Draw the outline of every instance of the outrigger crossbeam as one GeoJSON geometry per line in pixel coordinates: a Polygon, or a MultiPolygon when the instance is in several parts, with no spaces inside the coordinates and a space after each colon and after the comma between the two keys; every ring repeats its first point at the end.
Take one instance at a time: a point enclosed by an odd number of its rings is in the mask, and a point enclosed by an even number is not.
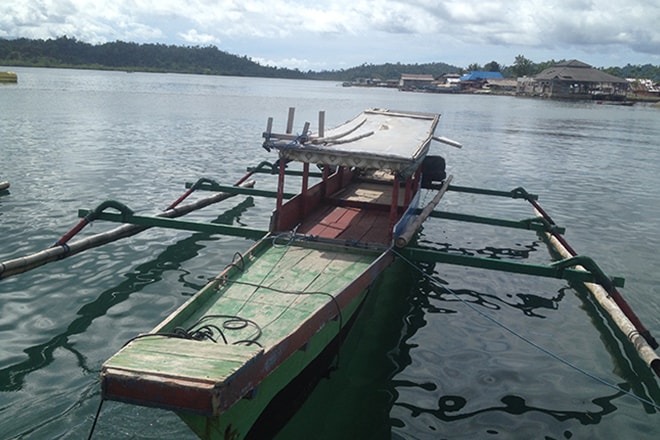
{"type": "MultiPolygon", "coordinates": [[[[546,266],[533,265],[510,261],[453,254],[420,248],[408,248],[400,250],[402,254],[412,259],[452,264],[564,279],[570,282],[584,285],[600,306],[632,344],[640,356],[660,378],[660,358],[654,351],[660,345],[640,321],[618,291],[616,287],[623,287],[624,281],[621,277],[609,278],[591,258],[577,254],[562,236],[563,232],[537,202],[538,197],[529,193],[522,187],[509,191],[497,191],[485,189],[454,186],[450,185],[448,191],[523,199],[531,204],[537,216],[532,220],[512,221],[461,214],[433,211],[429,217],[463,221],[522,229],[534,229],[563,259],[546,266]]],[[[438,189],[438,185],[432,185],[430,189],[438,189]]]]}
{"type": "Polygon", "coordinates": [[[538,195],[527,193],[521,186],[510,191],[504,191],[462,186],[450,185],[448,189],[450,191],[484,195],[507,197],[517,199],[538,200],[538,195]]]}
{"type": "MultiPolygon", "coordinates": [[[[197,190],[217,192],[221,192],[234,195],[245,195],[259,197],[266,197],[277,198],[277,192],[275,191],[262,190],[251,188],[228,185],[222,185],[210,179],[205,179],[201,182],[194,183],[188,182],[184,183],[186,188],[194,188],[197,190]]],[[[284,193],[283,197],[288,200],[296,195],[292,193],[284,193]]]]}
{"type": "Polygon", "coordinates": [[[590,257],[581,256],[554,262],[548,265],[541,265],[498,259],[455,254],[435,250],[416,247],[407,247],[398,251],[405,257],[417,261],[435,262],[515,273],[561,279],[577,283],[588,283],[611,284],[617,287],[623,287],[625,280],[621,277],[608,278],[590,257]],[[571,269],[578,264],[589,268],[589,271],[571,269]]]}
{"type": "Polygon", "coordinates": [[[190,221],[154,216],[147,216],[135,215],[133,211],[124,204],[119,202],[110,200],[102,203],[95,210],[81,209],[77,212],[80,218],[87,218],[91,215],[94,220],[102,220],[120,223],[124,223],[147,227],[159,227],[182,230],[228,235],[247,238],[256,240],[262,238],[267,235],[268,231],[244,227],[238,227],[207,222],[202,222],[190,221]],[[108,208],[117,210],[119,213],[104,212],[108,208]]]}
{"type": "Polygon", "coordinates": [[[565,228],[554,225],[550,225],[545,219],[538,217],[520,220],[501,219],[450,212],[444,211],[434,210],[428,217],[482,224],[512,228],[516,229],[531,230],[538,232],[548,232],[552,230],[562,234],[565,232],[565,228]]]}

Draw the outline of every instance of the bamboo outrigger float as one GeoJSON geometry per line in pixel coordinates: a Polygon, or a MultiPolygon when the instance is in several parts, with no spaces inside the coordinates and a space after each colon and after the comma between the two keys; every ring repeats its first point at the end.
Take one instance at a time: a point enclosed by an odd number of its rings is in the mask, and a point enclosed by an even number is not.
{"type": "Polygon", "coordinates": [[[80,210],[81,222],[46,251],[0,264],[0,279],[154,226],[247,237],[257,242],[244,253],[237,253],[230,265],[154,329],[131,340],[101,367],[102,399],[173,410],[202,439],[268,438],[282,426],[313,385],[335,357],[342,339],[356,318],[371,285],[396,258],[447,263],[556,278],[587,286],[601,305],[653,371],[660,377],[660,359],[653,350],[659,346],[615,289],[625,282],[619,277],[608,277],[590,258],[578,255],[563,239],[562,231],[526,190],[499,191],[455,186],[445,172],[443,159],[428,155],[432,140],[460,147],[457,142],[434,136],[440,115],[370,109],[335,129],[325,130],[324,113],[319,113],[318,130],[312,133],[307,122],[299,135],[293,133],[294,110],[290,109],[285,133],[274,133],[272,117],[266,125],[264,148],[279,152],[276,164],[262,162],[231,187],[203,178],[158,216],[135,215],[129,207],[114,201],[104,202],[93,210],[80,210]],[[415,246],[414,236],[426,220],[436,218],[531,230],[545,238],[561,259],[549,265],[536,265],[496,259],[457,255],[415,246]],[[178,216],[236,194],[272,197],[276,200],[269,231],[173,219],[178,216]],[[435,210],[447,190],[521,199],[532,204],[536,217],[516,221],[459,214],[435,210]],[[125,223],[108,235],[69,243],[71,238],[93,219],[125,223]],[[255,190],[247,179],[258,173],[277,174],[277,192],[255,190]],[[217,195],[182,207],[176,207],[194,190],[216,191],[217,195]],[[302,178],[299,194],[285,193],[285,180],[289,175],[302,178]],[[419,207],[421,190],[435,192],[427,206],[419,207]],[[298,161],[303,171],[289,170],[288,163],[298,161]],[[311,165],[318,165],[322,172],[311,172],[311,165]]]}

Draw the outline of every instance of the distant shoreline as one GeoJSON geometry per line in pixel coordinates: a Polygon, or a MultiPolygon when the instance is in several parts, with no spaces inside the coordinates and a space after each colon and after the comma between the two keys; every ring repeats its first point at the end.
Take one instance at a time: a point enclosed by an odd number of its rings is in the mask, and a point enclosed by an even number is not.
{"type": "MultiPolygon", "coordinates": [[[[7,64],[0,60],[0,69],[15,67],[30,68],[85,70],[94,70],[108,72],[145,73],[180,74],[211,76],[242,77],[242,78],[285,79],[306,80],[317,81],[336,82],[340,85],[345,85],[346,82],[339,81],[332,79],[313,78],[303,77],[299,78],[277,77],[254,75],[226,74],[189,72],[154,68],[115,68],[107,66],[85,65],[41,65],[19,64],[7,64]]],[[[509,96],[525,98],[546,99],[559,99],[557,98],[549,98],[519,94],[514,91],[490,90],[478,90],[471,90],[435,91],[423,90],[398,90],[404,93],[448,94],[467,95],[498,96],[509,96]]],[[[640,103],[660,104],[660,96],[651,96],[635,94],[627,94],[624,101],[640,103]]],[[[398,89],[396,87],[373,84],[357,84],[353,83],[350,87],[363,88],[385,88],[398,89]]],[[[595,98],[591,100],[587,99],[575,99],[575,101],[604,101],[601,99],[597,100],[595,98]]]]}

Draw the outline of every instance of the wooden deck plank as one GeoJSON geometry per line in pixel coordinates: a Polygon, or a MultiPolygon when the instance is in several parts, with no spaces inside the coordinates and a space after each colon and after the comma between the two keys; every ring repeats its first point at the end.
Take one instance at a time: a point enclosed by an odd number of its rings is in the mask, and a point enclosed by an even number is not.
{"type": "MultiPolygon", "coordinates": [[[[298,228],[298,232],[323,238],[347,240],[357,240],[371,243],[388,244],[389,230],[389,212],[365,208],[328,205],[306,221],[298,228]]],[[[333,195],[333,199],[364,203],[373,203],[388,207],[391,202],[392,189],[391,184],[371,183],[360,182],[352,184],[333,195]]],[[[399,205],[404,206],[405,191],[399,191],[399,205]]]]}
{"type": "MultiPolygon", "coordinates": [[[[327,294],[335,295],[341,288],[349,283],[363,271],[374,259],[375,255],[324,251],[294,246],[289,246],[284,249],[276,248],[266,251],[264,255],[236,279],[228,281],[220,296],[215,303],[197,313],[182,326],[187,327],[192,325],[203,316],[216,315],[235,315],[254,321],[260,326],[268,325],[272,327],[268,333],[264,333],[259,341],[268,344],[283,337],[298,326],[303,319],[333,301],[327,294]],[[328,293],[309,294],[304,292],[321,292],[328,293]]],[[[224,332],[229,342],[253,338],[258,332],[253,325],[242,329],[224,332]]],[[[227,318],[219,317],[203,321],[222,328],[227,318]]]]}
{"type": "MultiPolygon", "coordinates": [[[[340,311],[340,303],[351,312],[360,292],[364,291],[371,276],[363,276],[368,268],[377,261],[383,261],[380,254],[346,250],[306,249],[293,245],[286,248],[273,248],[264,251],[258,259],[247,265],[243,273],[238,273],[237,280],[246,279],[252,270],[256,273],[270,273],[275,282],[271,286],[299,287],[307,292],[326,292],[334,296],[350,285],[349,295],[344,294],[337,301],[325,294],[309,294],[301,295],[277,293],[266,287],[261,287],[255,291],[253,286],[229,282],[219,288],[212,307],[206,307],[200,314],[236,315],[257,321],[263,333],[257,344],[232,346],[214,342],[152,336],[134,340],[103,365],[104,397],[114,400],[122,400],[166,408],[176,408],[209,415],[221,412],[253,390],[280,362],[295,354],[303,357],[316,355],[318,346],[306,344],[319,334],[323,334],[322,340],[339,331],[340,324],[347,322],[341,318],[333,319],[340,311]],[[287,276],[287,261],[293,265],[296,276],[287,276]],[[224,295],[230,291],[234,293],[230,296],[224,295]]],[[[257,327],[248,326],[238,330],[241,339],[249,339],[258,336],[257,327]]],[[[194,314],[186,313],[187,319],[182,322],[172,319],[170,324],[188,327],[195,322],[194,314]]],[[[222,316],[202,322],[222,326],[222,316]]],[[[235,341],[240,338],[227,335],[227,339],[235,341]]]]}
{"type": "Polygon", "coordinates": [[[314,235],[326,238],[335,238],[345,230],[360,213],[360,210],[356,208],[336,207],[326,207],[326,211],[313,222],[306,222],[300,231],[302,233],[314,235]]]}
{"type": "Polygon", "coordinates": [[[306,222],[297,230],[303,234],[308,234],[320,237],[333,239],[337,238],[347,240],[361,240],[363,236],[368,233],[370,229],[376,228],[378,232],[369,234],[370,237],[369,242],[386,244],[388,235],[387,230],[389,223],[388,213],[384,212],[366,210],[362,210],[357,208],[333,207],[327,207],[326,216],[316,220],[316,223],[306,222]],[[337,213],[343,213],[346,215],[341,216],[337,213]]]}
{"type": "Polygon", "coordinates": [[[241,346],[185,339],[161,337],[154,336],[135,340],[115,355],[105,364],[105,368],[109,368],[170,377],[184,377],[188,380],[217,383],[223,382],[245,365],[263,353],[263,349],[256,346],[241,346]]]}
{"type": "MultiPolygon", "coordinates": [[[[390,205],[392,200],[392,182],[381,183],[357,182],[348,186],[333,196],[333,197],[351,201],[390,205]]],[[[405,191],[399,191],[399,195],[398,200],[399,206],[404,206],[405,198],[405,191]]]]}

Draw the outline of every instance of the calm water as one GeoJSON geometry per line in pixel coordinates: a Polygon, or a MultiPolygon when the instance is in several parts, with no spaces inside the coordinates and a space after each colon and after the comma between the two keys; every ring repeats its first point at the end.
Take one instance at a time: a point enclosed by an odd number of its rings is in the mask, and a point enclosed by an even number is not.
{"type": "MultiPolygon", "coordinates": [[[[608,274],[626,276],[624,295],[654,335],[660,339],[660,200],[660,110],[647,106],[622,107],[501,97],[411,94],[388,90],[337,87],[336,83],[178,75],[11,68],[19,73],[19,84],[0,86],[0,179],[11,181],[10,195],[0,196],[0,262],[47,248],[77,222],[78,208],[92,208],[108,198],[122,201],[138,212],[152,214],[166,207],[185,190],[184,184],[205,176],[230,184],[242,176],[247,165],[271,158],[260,146],[267,117],[274,116],[277,129],[283,129],[288,106],[296,106],[298,131],[305,119],[315,124],[317,110],[326,110],[328,126],[340,123],[369,106],[443,113],[438,133],[464,143],[463,150],[437,144],[433,150],[445,156],[455,184],[507,190],[520,186],[540,195],[541,204],[567,232],[566,237],[578,252],[594,257],[608,274]]],[[[322,383],[279,437],[284,438],[509,439],[657,438],[660,430],[659,411],[566,365],[511,333],[519,334],[594,377],[660,404],[659,383],[585,297],[560,281],[440,265],[422,267],[420,271],[401,264],[377,286],[340,356],[340,369],[322,383]]],[[[11,439],[81,439],[88,435],[100,397],[98,376],[102,363],[134,335],[151,329],[250,244],[247,240],[151,229],[139,235],[0,281],[0,437],[11,439]]],[[[426,224],[420,240],[424,246],[538,263],[550,261],[547,250],[533,233],[472,226],[437,220],[426,224]]],[[[168,412],[105,402],[94,439],[192,439],[180,419],[168,412]]],[[[188,216],[193,219],[266,228],[273,201],[239,197],[188,216]]],[[[440,205],[446,210],[519,219],[533,215],[524,202],[449,193],[440,205]]],[[[97,221],[81,235],[89,235],[114,227],[97,221]]],[[[274,188],[271,176],[258,176],[258,187],[274,188]]]]}

